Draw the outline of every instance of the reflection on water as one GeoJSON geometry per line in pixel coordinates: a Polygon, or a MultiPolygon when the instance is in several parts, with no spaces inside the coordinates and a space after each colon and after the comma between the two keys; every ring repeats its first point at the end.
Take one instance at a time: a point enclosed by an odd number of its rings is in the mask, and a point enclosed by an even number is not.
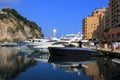
{"type": "Polygon", "coordinates": [[[16,48],[0,48],[0,80],[10,80],[16,78],[16,76],[20,73],[24,71],[31,66],[35,65],[35,61],[31,60],[30,59],[25,57],[15,55],[20,51],[16,48]]]}
{"type": "Polygon", "coordinates": [[[89,57],[91,58],[87,58],[83,57],[85,58],[81,57],[81,58],[78,56],[68,56],[70,57],[66,56],[65,57],[63,56],[50,56],[49,60],[49,64],[50,62],[52,64],[54,69],[57,67],[64,68],[65,72],[77,72],[78,76],[80,76],[80,71],[83,71],[83,69],[88,69],[89,67],[88,63],[89,64],[93,64],[96,63],[97,59],[96,61],[96,58],[93,58],[89,57]]]}
{"type": "Polygon", "coordinates": [[[0,80],[120,80],[120,60],[118,59],[113,59],[102,57],[97,58],[93,57],[88,57],[68,56],[70,57],[62,56],[52,56],[46,53],[37,52],[33,52],[28,50],[24,51],[19,50],[15,48],[0,48],[0,80]]]}

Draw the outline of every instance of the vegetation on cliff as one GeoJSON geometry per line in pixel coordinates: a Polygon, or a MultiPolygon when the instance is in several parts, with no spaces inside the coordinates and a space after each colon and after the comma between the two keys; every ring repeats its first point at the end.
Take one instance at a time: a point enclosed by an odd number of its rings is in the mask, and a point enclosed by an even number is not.
{"type": "Polygon", "coordinates": [[[14,42],[20,40],[25,40],[31,38],[42,38],[43,36],[41,28],[34,22],[32,21],[27,20],[26,18],[22,16],[14,9],[6,8],[4,8],[0,10],[0,37],[1,35],[0,40],[1,42],[6,41],[14,42]]]}

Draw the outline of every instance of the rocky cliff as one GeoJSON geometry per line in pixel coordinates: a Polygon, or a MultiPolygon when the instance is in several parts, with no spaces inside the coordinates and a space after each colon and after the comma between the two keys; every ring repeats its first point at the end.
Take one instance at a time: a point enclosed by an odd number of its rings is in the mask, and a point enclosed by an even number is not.
{"type": "Polygon", "coordinates": [[[31,21],[28,20],[22,16],[14,9],[6,8],[4,8],[0,10],[0,42],[6,42],[4,41],[13,42],[24,40],[26,40],[30,38],[42,38],[43,36],[41,28],[35,23],[31,21]]]}

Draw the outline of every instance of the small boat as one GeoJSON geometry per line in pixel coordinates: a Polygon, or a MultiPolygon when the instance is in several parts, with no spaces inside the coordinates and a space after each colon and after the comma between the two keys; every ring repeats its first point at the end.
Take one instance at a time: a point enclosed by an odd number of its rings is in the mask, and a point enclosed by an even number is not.
{"type": "Polygon", "coordinates": [[[112,62],[119,64],[120,64],[120,59],[114,58],[116,59],[112,59],[112,62]]]}
{"type": "Polygon", "coordinates": [[[55,55],[68,56],[96,56],[100,55],[97,51],[97,50],[90,49],[86,48],[82,48],[72,47],[50,47],[48,48],[51,55],[55,55]]]}
{"type": "Polygon", "coordinates": [[[32,49],[33,47],[38,45],[49,40],[46,39],[30,39],[24,42],[28,45],[26,46],[32,49]]]}
{"type": "Polygon", "coordinates": [[[18,47],[18,44],[16,43],[5,42],[0,45],[2,47],[18,47]]]}
{"type": "Polygon", "coordinates": [[[45,53],[49,53],[49,50],[46,48],[41,48],[37,49],[39,48],[34,48],[34,52],[38,52],[45,53]]]}

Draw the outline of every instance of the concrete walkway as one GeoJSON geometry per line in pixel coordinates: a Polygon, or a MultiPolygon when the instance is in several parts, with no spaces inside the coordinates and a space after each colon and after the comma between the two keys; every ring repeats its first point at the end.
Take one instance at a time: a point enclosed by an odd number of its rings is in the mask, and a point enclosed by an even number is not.
{"type": "Polygon", "coordinates": [[[120,53],[120,49],[115,49],[112,51],[111,50],[110,48],[105,48],[107,49],[103,48],[99,48],[101,47],[97,48],[93,46],[94,47],[84,47],[87,48],[100,50],[107,51],[113,52],[120,53]]]}
{"type": "Polygon", "coordinates": [[[120,49],[115,49],[112,51],[110,51],[112,50],[108,48],[106,49],[102,48],[104,49],[97,49],[99,50],[108,51],[113,52],[120,53],[120,49]]]}

